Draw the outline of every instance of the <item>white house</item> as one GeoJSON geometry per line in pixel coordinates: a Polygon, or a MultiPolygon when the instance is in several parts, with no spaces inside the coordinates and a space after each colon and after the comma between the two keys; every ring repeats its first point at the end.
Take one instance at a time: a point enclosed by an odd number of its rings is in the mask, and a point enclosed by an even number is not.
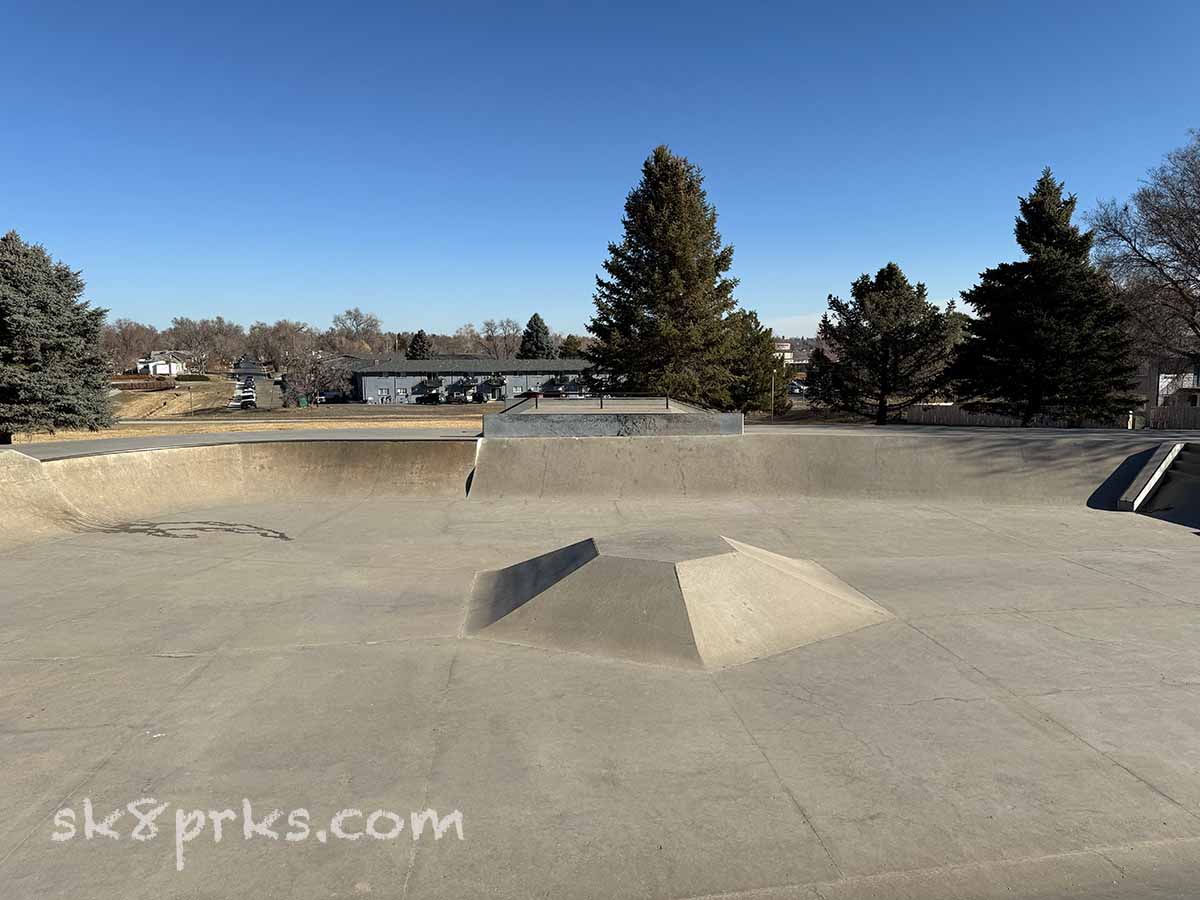
{"type": "Polygon", "coordinates": [[[191,355],[183,351],[154,351],[148,357],[138,360],[137,367],[138,374],[175,376],[187,373],[187,357],[191,355]]]}

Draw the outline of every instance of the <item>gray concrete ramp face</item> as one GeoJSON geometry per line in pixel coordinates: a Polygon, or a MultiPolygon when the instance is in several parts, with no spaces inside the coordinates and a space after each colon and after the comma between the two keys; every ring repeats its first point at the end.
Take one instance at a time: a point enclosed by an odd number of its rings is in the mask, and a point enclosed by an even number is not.
{"type": "Polygon", "coordinates": [[[81,518],[81,512],[63,494],[48,476],[42,463],[13,450],[0,450],[0,545],[59,536],[72,530],[81,518]]]}
{"type": "Polygon", "coordinates": [[[476,578],[464,632],[482,638],[561,651],[571,651],[686,669],[723,669],[890,620],[893,615],[814,562],[789,558],[729,538],[656,532],[585,541],[498,571],[480,573],[476,578]],[[553,572],[566,570],[564,575],[547,583],[553,572]]]}
{"type": "Polygon", "coordinates": [[[624,558],[601,555],[553,585],[505,617],[479,632],[479,637],[549,649],[628,659],[636,662],[684,668],[698,668],[702,665],[672,562],[624,558]]]}
{"type": "Polygon", "coordinates": [[[929,435],[864,428],[832,432],[754,433],[738,437],[702,436],[482,439],[471,494],[478,499],[587,497],[609,499],[764,497],[792,496],[879,499],[923,498],[1016,505],[1085,506],[1133,453],[1158,446],[1155,440],[1135,438],[1127,440],[1070,435],[1037,436],[1004,434],[929,435]]]}
{"type": "Polygon", "coordinates": [[[477,573],[473,593],[479,603],[473,603],[465,627],[466,633],[474,633],[503,618],[555,584],[599,554],[592,538],[581,541],[502,569],[477,573]]]}

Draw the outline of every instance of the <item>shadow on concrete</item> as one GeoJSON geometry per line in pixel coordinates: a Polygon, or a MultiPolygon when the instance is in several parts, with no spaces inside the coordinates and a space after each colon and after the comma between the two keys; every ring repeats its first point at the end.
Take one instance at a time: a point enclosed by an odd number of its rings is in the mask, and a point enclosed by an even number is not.
{"type": "Polygon", "coordinates": [[[1034,478],[1063,505],[1078,504],[1089,481],[1095,485],[1084,501],[1088,508],[1116,512],[1118,500],[1152,456],[1160,443],[1158,437],[1134,432],[1117,432],[1101,435],[1063,430],[1046,432],[946,434],[940,435],[947,458],[957,462],[976,479],[1034,478]]]}
{"type": "Polygon", "coordinates": [[[597,558],[599,552],[593,539],[588,538],[573,544],[560,548],[502,569],[479,572],[476,576],[464,629],[466,634],[473,634],[500,620],[587,563],[597,558]]]}
{"type": "Polygon", "coordinates": [[[293,540],[284,532],[248,523],[239,523],[215,521],[179,521],[177,522],[133,522],[108,525],[92,524],[86,525],[86,530],[112,534],[141,534],[154,537],[176,539],[197,539],[203,534],[219,533],[252,536],[261,538],[288,541],[293,540]]]}
{"type": "Polygon", "coordinates": [[[1117,510],[1117,502],[1122,495],[1153,456],[1156,448],[1149,447],[1126,458],[1087,499],[1087,506],[1092,509],[1117,510]]]}
{"type": "MultiPolygon", "coordinates": [[[[1170,509],[1152,512],[1147,514],[1149,517],[1179,525],[1189,528],[1200,529],[1200,507],[1189,509],[1170,509]]],[[[1196,530],[1195,535],[1200,538],[1200,530],[1196,530]]]]}
{"type": "MultiPolygon", "coordinates": [[[[1165,484],[1157,490],[1150,499],[1149,508],[1144,510],[1144,514],[1150,517],[1195,529],[1200,529],[1200,493],[1195,482],[1182,482],[1173,480],[1168,472],[1165,484]]],[[[1200,537],[1200,530],[1195,533],[1200,537]]]]}

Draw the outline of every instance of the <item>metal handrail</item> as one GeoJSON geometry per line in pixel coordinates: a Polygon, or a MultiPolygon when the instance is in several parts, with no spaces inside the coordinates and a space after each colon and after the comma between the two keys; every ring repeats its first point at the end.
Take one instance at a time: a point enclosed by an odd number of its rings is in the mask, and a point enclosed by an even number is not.
{"type": "MultiPolygon", "coordinates": [[[[643,399],[661,401],[661,408],[669,411],[672,407],[672,401],[703,411],[713,411],[711,407],[701,403],[669,394],[645,392],[620,392],[601,391],[585,396],[565,396],[543,397],[556,403],[577,403],[596,402],[599,409],[605,409],[605,401],[619,401],[629,399],[643,399]]],[[[531,400],[533,410],[540,410],[541,393],[537,392],[522,398],[505,407],[503,413],[527,409],[531,400]]]]}

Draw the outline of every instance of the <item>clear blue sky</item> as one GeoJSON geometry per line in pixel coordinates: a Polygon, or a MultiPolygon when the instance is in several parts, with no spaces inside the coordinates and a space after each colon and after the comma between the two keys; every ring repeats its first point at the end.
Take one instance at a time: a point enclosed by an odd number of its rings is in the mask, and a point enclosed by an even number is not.
{"type": "Polygon", "coordinates": [[[1014,201],[1049,163],[1087,209],[1098,197],[1127,196],[1144,173],[1200,123],[1200,3],[757,3],[472,5],[455,4],[226,3],[63,4],[8,0],[2,10],[5,139],[0,144],[0,231],[11,227],[84,272],[91,300],[122,316],[165,326],[172,315],[222,315],[246,323],[289,316],[325,326],[334,312],[356,305],[377,313],[390,329],[452,330],[463,322],[540,312],[559,331],[579,331],[590,314],[592,284],[645,155],[662,142],[702,165],[724,237],[734,245],[739,300],[784,333],[811,333],[829,292],[845,293],[852,278],[894,259],[938,300],[953,298],[986,266],[1014,257],[1014,201]]]}

